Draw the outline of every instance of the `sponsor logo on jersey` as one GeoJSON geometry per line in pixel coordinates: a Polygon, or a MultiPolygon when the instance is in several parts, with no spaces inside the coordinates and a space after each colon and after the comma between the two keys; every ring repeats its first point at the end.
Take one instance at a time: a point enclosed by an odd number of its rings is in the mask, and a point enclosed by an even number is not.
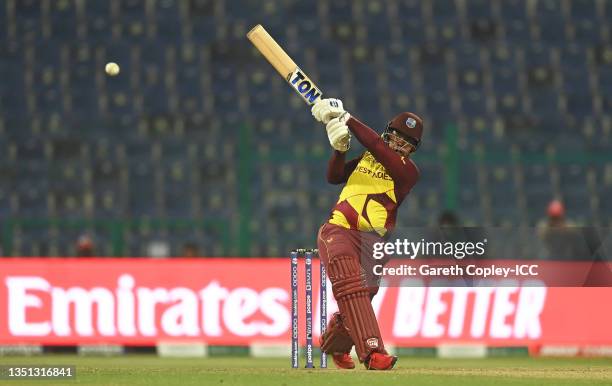
{"type": "Polygon", "coordinates": [[[317,99],[321,97],[322,93],[306,75],[298,68],[290,75],[288,80],[291,86],[296,90],[297,90],[307,103],[311,104],[315,103],[317,99]]]}

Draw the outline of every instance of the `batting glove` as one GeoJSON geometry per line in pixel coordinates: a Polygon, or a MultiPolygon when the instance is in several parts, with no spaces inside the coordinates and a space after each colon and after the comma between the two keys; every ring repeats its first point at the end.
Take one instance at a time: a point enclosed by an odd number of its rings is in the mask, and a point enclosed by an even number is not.
{"type": "Polygon", "coordinates": [[[329,123],[331,119],[338,117],[345,112],[342,101],[338,99],[332,98],[328,98],[326,99],[322,99],[315,103],[311,110],[312,114],[316,120],[325,124],[329,123]]]}
{"type": "Polygon", "coordinates": [[[347,125],[346,122],[351,115],[345,112],[345,113],[338,117],[331,119],[326,125],[326,129],[328,136],[329,141],[332,147],[336,150],[342,152],[346,152],[350,147],[351,134],[347,125]]]}

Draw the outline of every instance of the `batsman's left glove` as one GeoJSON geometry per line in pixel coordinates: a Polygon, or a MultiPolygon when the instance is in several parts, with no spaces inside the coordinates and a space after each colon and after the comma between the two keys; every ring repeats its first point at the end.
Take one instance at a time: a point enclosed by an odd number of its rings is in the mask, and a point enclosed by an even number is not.
{"type": "Polygon", "coordinates": [[[331,119],[326,125],[326,129],[331,146],[336,150],[342,152],[346,152],[350,147],[351,134],[346,123],[346,121],[350,118],[350,114],[345,113],[340,116],[336,118],[331,119]]]}

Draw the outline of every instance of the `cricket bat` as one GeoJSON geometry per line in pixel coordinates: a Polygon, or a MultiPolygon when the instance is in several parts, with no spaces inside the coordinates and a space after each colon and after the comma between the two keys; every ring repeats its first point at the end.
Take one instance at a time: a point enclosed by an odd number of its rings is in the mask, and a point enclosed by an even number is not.
{"type": "Polygon", "coordinates": [[[251,42],[276,70],[302,98],[308,105],[312,105],[322,97],[322,92],[297,65],[276,41],[269,34],[262,25],[258,24],[247,33],[247,37],[251,42]]]}

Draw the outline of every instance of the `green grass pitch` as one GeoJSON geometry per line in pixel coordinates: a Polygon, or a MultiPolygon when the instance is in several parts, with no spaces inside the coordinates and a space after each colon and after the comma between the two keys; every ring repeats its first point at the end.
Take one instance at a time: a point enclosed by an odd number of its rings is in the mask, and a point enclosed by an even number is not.
{"type": "Polygon", "coordinates": [[[289,359],[265,359],[234,357],[218,357],[197,359],[161,358],[154,356],[82,357],[71,355],[48,355],[28,357],[0,357],[0,363],[4,365],[76,365],[77,375],[76,380],[30,380],[2,381],[11,385],[206,385],[292,386],[305,385],[438,385],[448,386],[479,385],[612,385],[612,359],[576,358],[567,359],[531,358],[447,359],[401,357],[395,370],[387,372],[366,371],[361,367],[351,371],[336,370],[330,360],[330,369],[289,369],[289,359]]]}

